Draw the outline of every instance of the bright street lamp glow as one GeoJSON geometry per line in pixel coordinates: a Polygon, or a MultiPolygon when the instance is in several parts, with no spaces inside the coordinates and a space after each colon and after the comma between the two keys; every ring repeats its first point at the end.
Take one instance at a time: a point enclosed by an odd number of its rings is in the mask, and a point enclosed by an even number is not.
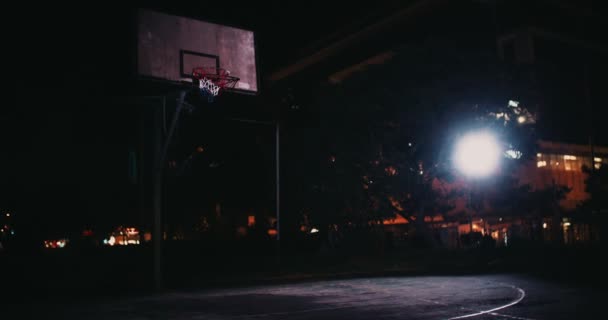
{"type": "Polygon", "coordinates": [[[454,157],[456,167],[464,174],[471,177],[483,177],[492,173],[498,165],[501,155],[501,151],[498,143],[492,135],[486,132],[467,133],[456,145],[454,157]]]}
{"type": "Polygon", "coordinates": [[[517,119],[518,123],[522,124],[526,122],[526,117],[524,116],[519,116],[517,119]]]}

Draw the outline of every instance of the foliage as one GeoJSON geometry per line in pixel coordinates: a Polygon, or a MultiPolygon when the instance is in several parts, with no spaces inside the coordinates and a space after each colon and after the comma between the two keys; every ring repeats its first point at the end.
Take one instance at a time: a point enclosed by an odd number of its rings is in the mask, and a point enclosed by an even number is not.
{"type": "Polygon", "coordinates": [[[318,129],[322,138],[321,169],[314,190],[312,205],[313,220],[322,223],[356,222],[365,223],[391,217],[397,212],[418,213],[420,223],[428,212],[443,212],[450,207],[450,198],[457,196],[454,192],[444,192],[433,187],[434,181],[452,181],[454,171],[450,159],[451,147],[460,134],[474,128],[490,128],[505,142],[504,149],[519,152],[523,157],[511,157],[505,165],[515,165],[535,154],[534,118],[532,113],[517,105],[509,104],[511,90],[502,84],[500,77],[503,71],[499,63],[486,53],[452,51],[448,55],[433,44],[424,47],[400,49],[400,54],[386,64],[372,67],[334,87],[326,88],[317,99],[321,121],[318,129]],[[526,123],[518,123],[518,116],[526,116],[526,123]]]}
{"type": "Polygon", "coordinates": [[[590,194],[590,198],[581,204],[580,211],[590,213],[596,214],[600,212],[608,212],[608,165],[603,165],[598,169],[592,169],[588,167],[583,167],[583,171],[589,175],[585,182],[586,186],[585,191],[590,194]]]}

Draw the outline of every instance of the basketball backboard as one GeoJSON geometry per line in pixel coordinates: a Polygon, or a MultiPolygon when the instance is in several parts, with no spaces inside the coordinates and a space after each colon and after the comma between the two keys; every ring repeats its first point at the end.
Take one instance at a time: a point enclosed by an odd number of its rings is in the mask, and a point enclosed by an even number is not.
{"type": "Polygon", "coordinates": [[[232,91],[254,94],[258,92],[258,83],[254,34],[252,31],[206,22],[194,19],[166,14],[140,8],[137,13],[137,73],[140,78],[165,81],[175,83],[191,77],[194,68],[201,67],[227,70],[230,74],[239,78],[232,91]]]}

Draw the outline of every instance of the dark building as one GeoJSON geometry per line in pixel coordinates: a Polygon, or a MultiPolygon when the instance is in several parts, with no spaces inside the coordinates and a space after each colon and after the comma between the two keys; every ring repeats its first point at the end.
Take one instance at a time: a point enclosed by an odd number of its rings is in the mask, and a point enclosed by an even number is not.
{"type": "MultiPolygon", "coordinates": [[[[296,181],[301,181],[301,172],[294,163],[314,160],[301,145],[314,136],[315,127],[319,125],[319,108],[332,108],[327,104],[319,104],[315,99],[322,92],[336,88],[356,77],[376,88],[381,87],[390,81],[402,83],[404,87],[413,84],[430,92],[426,97],[432,97],[440,108],[459,103],[519,100],[536,114],[536,126],[539,138],[557,143],[542,142],[538,163],[544,163],[544,157],[561,157],[563,161],[553,160],[551,169],[534,166],[534,187],[545,188],[550,180],[572,188],[573,192],[561,203],[563,210],[571,210],[588,197],[584,190],[585,175],[581,171],[580,164],[600,164],[604,161],[598,146],[608,145],[608,134],[602,128],[602,102],[607,91],[602,77],[608,70],[608,51],[601,31],[605,25],[600,13],[592,10],[591,2],[550,1],[435,1],[429,0],[389,6],[387,11],[329,36],[310,47],[301,58],[270,75],[269,80],[274,89],[290,91],[293,127],[287,129],[299,143],[297,148],[286,147],[288,155],[286,176],[288,193],[297,194],[300,187],[296,181]],[[384,66],[386,77],[375,71],[377,66],[384,66]],[[456,98],[452,101],[442,100],[442,96],[456,98]]],[[[588,234],[577,238],[589,238],[588,234]]]]}

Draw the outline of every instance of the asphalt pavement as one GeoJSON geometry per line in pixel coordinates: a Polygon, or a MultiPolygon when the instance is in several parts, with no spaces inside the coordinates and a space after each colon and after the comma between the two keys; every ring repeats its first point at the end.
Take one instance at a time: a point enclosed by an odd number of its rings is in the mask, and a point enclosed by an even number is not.
{"type": "Polygon", "coordinates": [[[518,319],[522,320],[559,319],[606,319],[602,304],[606,302],[604,290],[556,283],[527,276],[503,274],[499,275],[464,276],[391,277],[313,281],[288,284],[206,290],[170,292],[155,295],[88,300],[39,303],[34,306],[25,304],[12,306],[13,318],[44,319],[56,318],[67,319],[210,319],[214,320],[235,319],[412,319],[518,319]]]}

